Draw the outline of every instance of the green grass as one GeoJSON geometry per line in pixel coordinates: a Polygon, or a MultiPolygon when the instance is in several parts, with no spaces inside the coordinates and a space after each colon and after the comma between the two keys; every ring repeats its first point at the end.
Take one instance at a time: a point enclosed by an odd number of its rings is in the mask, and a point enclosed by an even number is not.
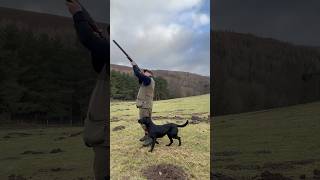
{"type": "MultiPolygon", "coordinates": [[[[24,129],[0,127],[0,179],[8,179],[9,175],[13,174],[37,180],[49,179],[68,180],[81,178],[86,179],[93,179],[92,164],[93,153],[91,149],[84,146],[81,135],[73,137],[68,137],[70,134],[82,131],[82,127],[74,127],[26,128],[24,129]],[[11,138],[3,138],[12,133],[27,133],[32,134],[27,136],[9,135],[11,138]],[[50,151],[59,147],[64,152],[51,155],[50,151]],[[42,152],[45,154],[20,154],[26,151],[35,151],[42,152]],[[65,139],[57,141],[54,140],[60,137],[66,137],[65,139]],[[61,171],[53,171],[59,167],[61,171]]],[[[160,144],[156,146],[153,153],[147,152],[150,148],[141,148],[141,143],[137,140],[144,134],[137,122],[138,111],[133,102],[111,102],[111,129],[117,126],[122,125],[126,127],[123,131],[111,131],[111,175],[112,179],[121,179],[130,177],[130,179],[144,179],[141,172],[146,167],[153,164],[168,163],[182,167],[192,179],[209,179],[209,153],[210,147],[209,124],[206,122],[194,125],[193,124],[181,129],[179,133],[182,138],[182,146],[178,148],[176,140],[171,147],[164,146],[170,141],[165,137],[159,140],[160,144]]],[[[155,123],[159,124],[167,122],[174,122],[183,123],[186,119],[190,119],[193,114],[202,117],[207,117],[209,113],[209,95],[200,96],[154,102],[154,116],[165,116],[169,117],[162,120],[156,120],[155,123]],[[172,120],[173,116],[180,116],[183,120],[172,120]]]]}
{"type": "Polygon", "coordinates": [[[266,170],[276,173],[280,173],[294,179],[298,179],[300,175],[305,174],[308,178],[312,177],[313,170],[320,167],[320,110],[320,103],[312,103],[308,104],[270,110],[217,117],[214,120],[214,142],[215,160],[212,165],[214,166],[215,172],[224,174],[239,179],[244,179],[257,175],[266,170]]]}
{"type": "MultiPolygon", "coordinates": [[[[159,145],[156,145],[152,153],[148,152],[149,148],[141,148],[141,143],[137,140],[143,136],[143,131],[137,122],[138,116],[138,110],[135,106],[134,102],[115,102],[111,104],[111,129],[121,125],[127,127],[121,131],[111,131],[111,175],[112,179],[120,179],[129,177],[132,179],[145,179],[142,174],[143,169],[151,165],[166,164],[168,163],[182,167],[188,175],[190,179],[209,179],[210,159],[210,129],[209,123],[205,122],[198,124],[192,124],[179,130],[179,134],[182,138],[182,146],[178,147],[178,142],[174,141],[173,145],[170,147],[165,146],[170,140],[166,137],[159,139],[159,145]]],[[[196,115],[205,118],[209,116],[210,102],[209,95],[199,96],[161,101],[155,102],[153,109],[153,117],[166,117],[163,119],[153,121],[157,124],[163,124],[167,122],[174,122],[182,124],[186,119],[190,120],[192,115],[196,115]],[[175,116],[181,117],[181,120],[175,120],[175,116]]]]}
{"type": "Polygon", "coordinates": [[[40,129],[42,128],[30,129],[1,129],[0,132],[0,179],[6,179],[10,174],[21,175],[24,177],[32,177],[32,179],[37,179],[41,180],[46,179],[75,179],[79,177],[84,177],[87,179],[92,179],[92,154],[91,149],[84,147],[81,136],[69,137],[63,140],[57,141],[53,140],[59,137],[65,137],[70,134],[78,132],[83,128],[79,127],[60,128],[56,127],[54,128],[48,128],[40,129]],[[12,138],[2,138],[9,134],[7,133],[28,133],[33,135],[22,137],[15,135],[9,135],[12,138]],[[50,151],[57,148],[59,148],[65,152],[55,154],[51,154],[50,151]],[[33,151],[42,152],[45,154],[21,154],[26,151],[33,151]],[[63,171],[56,172],[51,169],[61,168],[63,171]]]}

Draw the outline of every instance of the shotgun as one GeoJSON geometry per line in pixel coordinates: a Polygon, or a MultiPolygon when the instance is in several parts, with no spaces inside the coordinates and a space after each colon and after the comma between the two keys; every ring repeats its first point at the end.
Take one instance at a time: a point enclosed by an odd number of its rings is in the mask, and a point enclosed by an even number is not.
{"type": "Polygon", "coordinates": [[[126,56],[131,63],[133,60],[131,58],[123,49],[114,39],[113,41],[118,47],[126,56]]]}

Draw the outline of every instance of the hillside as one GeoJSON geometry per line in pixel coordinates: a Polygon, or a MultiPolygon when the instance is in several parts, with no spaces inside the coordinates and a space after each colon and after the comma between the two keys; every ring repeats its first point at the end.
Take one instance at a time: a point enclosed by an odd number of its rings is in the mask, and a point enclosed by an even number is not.
{"type": "Polygon", "coordinates": [[[263,38],[248,34],[229,32],[220,32],[212,32],[213,40],[211,47],[213,62],[213,70],[214,74],[213,78],[214,84],[213,89],[215,106],[213,107],[215,115],[246,112],[311,102],[320,100],[320,91],[319,76],[314,76],[307,80],[303,78],[305,74],[320,72],[320,54],[317,48],[295,45],[290,43],[284,42],[269,38],[263,38]]]}
{"type": "MultiPolygon", "coordinates": [[[[184,97],[198,95],[205,94],[210,92],[210,78],[208,77],[195,74],[186,72],[173,71],[159,70],[153,70],[155,78],[156,77],[161,77],[165,79],[168,83],[168,88],[170,92],[175,97],[184,97]]],[[[132,68],[130,67],[111,64],[110,69],[111,70],[113,70],[125,73],[132,74],[132,68]]]]}
{"type": "Polygon", "coordinates": [[[300,176],[305,175],[307,179],[313,179],[315,172],[319,171],[320,163],[320,140],[319,142],[320,135],[319,131],[320,125],[319,121],[320,113],[320,102],[301,105],[246,113],[215,117],[213,135],[214,139],[213,144],[214,149],[213,164],[215,174],[218,174],[231,177],[235,179],[260,179],[255,175],[259,175],[263,172],[279,173],[292,179],[300,179],[300,176]]]}

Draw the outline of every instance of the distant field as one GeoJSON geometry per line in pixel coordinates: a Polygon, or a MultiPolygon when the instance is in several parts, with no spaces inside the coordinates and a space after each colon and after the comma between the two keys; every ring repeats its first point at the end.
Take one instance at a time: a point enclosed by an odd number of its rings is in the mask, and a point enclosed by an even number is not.
{"type": "MultiPolygon", "coordinates": [[[[158,140],[160,144],[155,146],[154,152],[148,153],[149,147],[141,148],[141,143],[137,140],[144,135],[140,126],[137,122],[138,115],[138,111],[133,102],[115,102],[111,104],[111,129],[120,126],[125,126],[125,129],[118,131],[111,131],[111,175],[112,179],[147,179],[143,176],[143,172],[149,166],[167,164],[177,166],[184,171],[189,179],[209,179],[210,159],[210,133],[209,124],[207,120],[209,114],[210,104],[210,95],[203,95],[192,97],[160,101],[154,104],[153,112],[154,122],[157,124],[162,124],[168,122],[173,122],[181,124],[186,120],[190,120],[192,115],[205,119],[206,122],[202,122],[198,124],[192,124],[180,129],[179,134],[182,139],[182,146],[178,146],[177,140],[170,147],[164,146],[170,142],[167,137],[158,140]]],[[[154,173],[166,173],[160,170],[154,173]]]]}
{"type": "Polygon", "coordinates": [[[216,117],[214,120],[214,149],[215,153],[213,165],[216,173],[222,174],[237,179],[252,179],[254,176],[259,175],[263,172],[268,171],[272,173],[279,173],[283,176],[289,177],[293,179],[298,179],[305,174],[306,179],[313,179],[315,169],[320,169],[320,102],[263,111],[216,117]]]}

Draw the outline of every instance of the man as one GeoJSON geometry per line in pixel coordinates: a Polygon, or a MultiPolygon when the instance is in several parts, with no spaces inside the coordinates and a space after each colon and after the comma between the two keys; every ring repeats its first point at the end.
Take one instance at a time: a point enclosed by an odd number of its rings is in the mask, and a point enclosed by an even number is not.
{"type": "MultiPolygon", "coordinates": [[[[150,70],[144,69],[142,72],[141,70],[133,60],[131,63],[132,67],[133,65],[133,70],[136,77],[138,78],[140,86],[139,91],[137,96],[136,105],[139,110],[139,119],[143,118],[144,117],[150,117],[151,119],[152,112],[153,100],[154,94],[155,82],[153,79],[153,74],[150,70]]],[[[142,127],[144,130],[145,135],[140,140],[140,141],[144,141],[143,145],[146,146],[150,145],[152,143],[152,139],[148,136],[147,132],[146,127],[142,125],[142,127]]]]}
{"type": "Polygon", "coordinates": [[[97,30],[97,28],[90,16],[81,6],[76,0],[69,0],[66,4],[70,12],[73,16],[75,29],[82,44],[91,52],[93,69],[98,73],[98,79],[94,90],[93,91],[91,96],[84,128],[83,137],[85,143],[88,147],[92,147],[94,152],[94,172],[96,180],[104,180],[109,179],[109,162],[108,158],[109,154],[109,137],[108,133],[109,127],[107,122],[108,118],[108,111],[109,98],[108,100],[109,91],[108,78],[106,64],[109,63],[110,51],[109,34],[105,38],[101,36],[101,32],[97,30]]]}

